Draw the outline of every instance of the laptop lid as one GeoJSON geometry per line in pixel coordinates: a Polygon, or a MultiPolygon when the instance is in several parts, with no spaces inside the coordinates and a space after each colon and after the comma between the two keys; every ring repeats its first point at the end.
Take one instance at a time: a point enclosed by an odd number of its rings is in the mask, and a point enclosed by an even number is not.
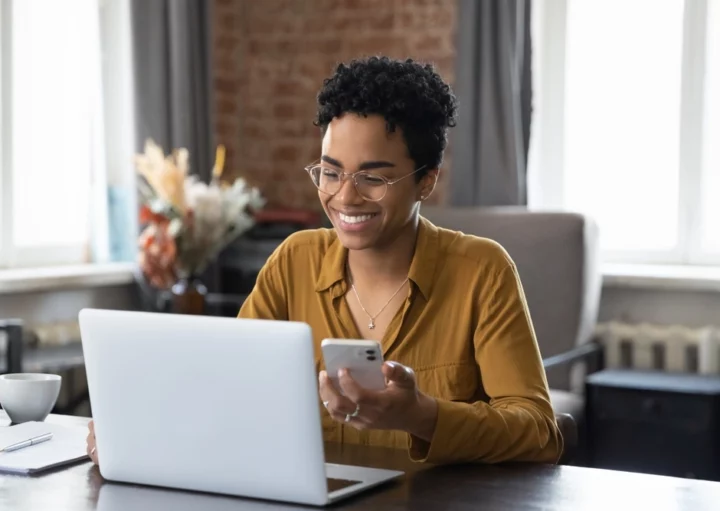
{"type": "Polygon", "coordinates": [[[311,328],[305,323],[87,309],[79,314],[90,399],[94,417],[101,474],[109,480],[309,504],[325,504],[328,497],[311,328]]]}

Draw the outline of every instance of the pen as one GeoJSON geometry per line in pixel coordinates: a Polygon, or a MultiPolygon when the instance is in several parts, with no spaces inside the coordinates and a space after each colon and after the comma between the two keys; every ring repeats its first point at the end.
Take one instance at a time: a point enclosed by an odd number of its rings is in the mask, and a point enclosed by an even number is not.
{"type": "Polygon", "coordinates": [[[5,452],[9,452],[17,450],[47,441],[51,439],[53,435],[52,433],[47,433],[19,442],[15,443],[0,449],[0,453],[5,452]]]}

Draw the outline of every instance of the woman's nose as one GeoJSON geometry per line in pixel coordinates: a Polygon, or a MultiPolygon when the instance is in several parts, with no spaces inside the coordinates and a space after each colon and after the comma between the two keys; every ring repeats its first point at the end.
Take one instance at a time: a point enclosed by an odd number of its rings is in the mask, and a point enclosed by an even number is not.
{"type": "Polygon", "coordinates": [[[358,204],[364,202],[363,197],[358,193],[353,180],[352,176],[345,176],[345,178],[341,185],[341,188],[335,196],[335,199],[342,204],[358,204]]]}

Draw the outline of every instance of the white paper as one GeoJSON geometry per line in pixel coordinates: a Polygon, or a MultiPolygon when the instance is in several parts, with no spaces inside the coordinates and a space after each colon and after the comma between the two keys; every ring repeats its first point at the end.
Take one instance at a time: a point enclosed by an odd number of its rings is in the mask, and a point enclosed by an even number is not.
{"type": "Polygon", "coordinates": [[[86,440],[87,432],[86,428],[67,426],[41,422],[29,422],[9,427],[0,427],[0,449],[15,443],[50,432],[54,434],[51,440],[10,452],[0,452],[0,471],[6,472],[25,473],[29,474],[86,458],[86,440]]]}

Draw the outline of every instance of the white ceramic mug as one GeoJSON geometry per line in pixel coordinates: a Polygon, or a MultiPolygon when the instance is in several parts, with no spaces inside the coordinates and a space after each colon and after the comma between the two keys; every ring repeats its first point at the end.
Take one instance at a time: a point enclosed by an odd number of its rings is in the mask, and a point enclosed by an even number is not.
{"type": "Polygon", "coordinates": [[[62,379],[60,375],[35,373],[0,374],[0,404],[13,423],[21,423],[31,421],[44,421],[54,407],[60,392],[62,379]]]}

